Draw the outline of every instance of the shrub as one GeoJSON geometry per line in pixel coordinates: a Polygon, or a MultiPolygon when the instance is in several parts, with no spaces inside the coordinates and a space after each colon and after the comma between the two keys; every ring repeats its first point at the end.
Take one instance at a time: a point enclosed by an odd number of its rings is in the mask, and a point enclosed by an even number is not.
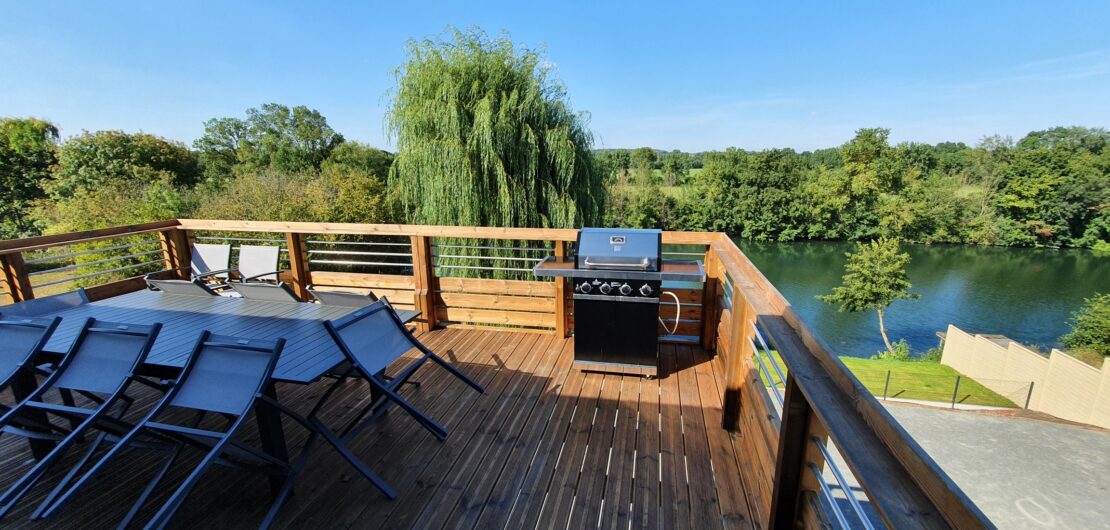
{"type": "Polygon", "coordinates": [[[1070,349],[1091,351],[1103,356],[1110,356],[1110,293],[1102,293],[1085,300],[1084,306],[1073,314],[1071,324],[1071,332],[1062,337],[1061,341],[1070,349]]]}

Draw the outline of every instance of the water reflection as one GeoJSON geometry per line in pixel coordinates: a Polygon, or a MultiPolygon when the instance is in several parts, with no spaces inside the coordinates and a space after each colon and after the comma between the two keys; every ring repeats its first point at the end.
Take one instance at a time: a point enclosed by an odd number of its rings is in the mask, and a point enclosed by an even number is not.
{"type": "MultiPolygon", "coordinates": [[[[918,351],[937,345],[936,333],[951,323],[971,332],[1004,334],[1018,341],[1043,347],[1056,346],[1058,337],[1066,332],[1069,315],[1081,305],[1083,298],[1098,292],[1110,292],[1110,258],[1095,257],[1088,251],[981,247],[906,245],[906,250],[913,256],[908,272],[914,291],[922,294],[920,301],[896,301],[889,312],[888,324],[893,339],[904,338],[918,351]]],[[[790,301],[804,320],[825,338],[839,354],[867,357],[882,348],[875,314],[841,314],[834,307],[814,299],[839,283],[845,260],[844,253],[854,248],[851,243],[831,242],[763,243],[738,240],[738,245],[790,301]]]]}

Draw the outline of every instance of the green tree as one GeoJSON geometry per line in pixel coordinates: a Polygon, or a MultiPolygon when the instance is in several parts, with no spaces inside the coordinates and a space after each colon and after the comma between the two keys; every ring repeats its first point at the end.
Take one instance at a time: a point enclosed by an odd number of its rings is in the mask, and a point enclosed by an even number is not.
{"type": "Polygon", "coordinates": [[[1073,314],[1070,332],[1060,339],[1069,348],[1076,350],[1087,350],[1102,356],[1110,356],[1110,293],[1097,294],[1091,298],[1085,300],[1084,305],[1073,314]]]}
{"type": "Polygon", "coordinates": [[[398,185],[407,220],[414,223],[472,226],[569,227],[598,223],[603,215],[604,177],[596,166],[585,116],[572,111],[563,85],[552,77],[551,67],[539,52],[518,47],[505,36],[490,40],[481,30],[453,31],[450,39],[408,43],[408,59],[397,71],[398,83],[387,118],[389,131],[396,136],[397,151],[390,178],[398,185]]]}
{"type": "Polygon", "coordinates": [[[72,197],[80,190],[94,190],[104,186],[113,186],[120,184],[140,186],[159,181],[167,181],[176,186],[188,186],[194,184],[200,175],[197,156],[180,143],[144,133],[127,134],[121,131],[99,131],[92,133],[86,132],[65,141],[59,149],[58,161],[53,180],[47,186],[48,194],[57,201],[72,197]]]}
{"type": "Polygon", "coordinates": [[[655,182],[654,174],[654,170],[657,159],[655,151],[649,147],[642,147],[634,150],[630,153],[630,167],[638,184],[645,185],[655,182]]]}
{"type": "Polygon", "coordinates": [[[35,235],[36,230],[30,210],[32,202],[45,196],[42,190],[44,184],[50,179],[50,168],[56,163],[58,136],[58,130],[52,123],[33,118],[22,119],[6,118],[0,120],[0,217],[0,240],[35,235]]]}
{"type": "Polygon", "coordinates": [[[690,163],[688,155],[680,151],[675,150],[665,155],[662,160],[661,170],[665,181],[667,185],[684,184],[689,175],[690,163]]]}
{"type": "Polygon", "coordinates": [[[875,310],[878,316],[880,332],[887,350],[891,355],[895,355],[895,349],[888,337],[884,319],[884,311],[894,301],[902,299],[916,299],[921,295],[909,292],[911,285],[907,278],[906,267],[910,260],[909,254],[901,252],[898,240],[883,238],[857,244],[856,252],[846,253],[847,261],[841,285],[834,288],[830,294],[816,297],[826,303],[839,304],[839,310],[845,312],[859,312],[875,310]]]}
{"type": "Polygon", "coordinates": [[[257,108],[247,109],[245,119],[227,117],[208,120],[205,124],[205,134],[194,142],[193,147],[199,151],[206,178],[217,181],[229,177],[235,172],[247,172],[269,169],[292,173],[318,169],[331,152],[344,141],[344,137],[329,126],[325,117],[315,110],[304,106],[289,107],[274,103],[267,103],[257,108]]]}

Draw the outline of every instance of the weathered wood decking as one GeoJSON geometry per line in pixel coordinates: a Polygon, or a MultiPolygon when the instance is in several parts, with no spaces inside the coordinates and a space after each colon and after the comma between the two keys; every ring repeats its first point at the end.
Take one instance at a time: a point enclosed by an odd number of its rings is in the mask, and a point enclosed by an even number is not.
{"type": "MultiPolygon", "coordinates": [[[[429,362],[413,378],[422,384],[401,391],[451,431],[446,441],[440,443],[410,418],[396,409],[352,443],[353,451],[400,493],[392,502],[358,476],[330,447],[319,446],[299,480],[296,494],[284,507],[275,526],[282,528],[644,528],[705,528],[753,526],[732,435],[721,428],[721,375],[704,351],[695,346],[661,345],[665,374],[659,379],[581,372],[570,367],[574,340],[539,334],[449,329],[423,333],[421,339],[485,385],[486,393],[479,395],[429,362]]],[[[32,524],[26,518],[47,488],[42,486],[2,523],[13,528],[101,528],[115,525],[150,476],[160,455],[133,449],[131,467],[117,466],[54,519],[32,524]]],[[[269,502],[266,478],[220,468],[203,481],[173,523],[180,528],[249,528],[258,525],[269,502]]],[[[365,383],[348,382],[333,400],[324,417],[335,426],[359,410],[369,397],[365,383]]],[[[30,456],[22,439],[0,437],[0,471],[4,485],[25,469],[30,456]]],[[[280,400],[306,413],[329,382],[305,386],[280,384],[280,400]]],[[[292,451],[298,450],[306,432],[288,421],[285,429],[292,451]]],[[[151,394],[137,406],[134,415],[147,409],[154,398],[151,394]]],[[[257,432],[251,426],[247,440],[254,441],[257,432]]]]}

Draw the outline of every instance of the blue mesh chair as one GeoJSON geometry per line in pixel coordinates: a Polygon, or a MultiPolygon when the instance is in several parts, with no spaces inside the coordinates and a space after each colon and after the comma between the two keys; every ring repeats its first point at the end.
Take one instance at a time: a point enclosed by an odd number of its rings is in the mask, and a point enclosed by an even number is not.
{"type": "Polygon", "coordinates": [[[94,429],[101,432],[85,453],[47,498],[53,498],[72,478],[109,434],[122,435],[131,427],[120,419],[134,400],[126,393],[131,383],[137,382],[162,390],[163,386],[139,377],[136,373],[147,357],[161,328],[161,324],[141,325],[98,321],[89,317],[84,324],[68,352],[55,369],[35,391],[0,417],[0,433],[56,443],[47,455],[41,458],[0,496],[0,518],[8,513],[15,505],[74,444],[83,440],[85,435],[94,429]],[[87,398],[91,406],[77,406],[71,403],[55,404],[45,399],[49,391],[55,391],[64,396],[64,392],[75,392],[87,398]],[[70,422],[68,428],[49,421],[50,416],[70,422]]]}
{"type": "Polygon", "coordinates": [[[484,392],[483,387],[420,343],[402,323],[384,298],[337,320],[324,322],[325,327],[345,356],[350,366],[349,371],[327,390],[309,414],[308,419],[316,428],[317,432],[330,442],[359,471],[391,499],[396,495],[383,483],[352,453],[347,449],[346,444],[385,413],[392,404],[399,406],[441,441],[447,437],[447,430],[399,395],[396,388],[406,383],[419,367],[430,359],[479,392],[484,392]],[[373,398],[369,404],[347,423],[338,436],[316,416],[332,394],[349,375],[358,375],[369,383],[373,398]],[[385,375],[386,367],[414,348],[424,355],[392,378],[385,375]]]}
{"type": "Polygon", "coordinates": [[[273,341],[214,335],[205,330],[201,335],[177,381],[161,401],[92,467],[42,513],[40,517],[49,517],[86,485],[127,447],[144,445],[157,447],[160,442],[170,442],[164,463],[127,514],[119,528],[126,527],[138,513],[187,446],[203,452],[202,458],[148,524],[146,528],[162,528],[167,524],[211,465],[218,464],[269,474],[288,474],[288,464],[261,451],[232,440],[256,405],[269,381],[285,341],[281,339],[273,341]],[[164,418],[170,410],[191,410],[193,419],[190,425],[168,424],[164,418]],[[227,420],[225,430],[199,429],[202,420],[210,412],[227,420]]]}
{"type": "Polygon", "coordinates": [[[188,280],[166,279],[158,279],[151,277],[154,275],[146,275],[145,280],[149,289],[160,291],[170,294],[175,294],[197,296],[218,296],[218,294],[208,285],[199,279],[188,280]]]}
{"type": "Polygon", "coordinates": [[[306,288],[320,304],[347,307],[355,307],[359,308],[364,307],[378,300],[377,296],[373,292],[369,292],[365,295],[360,293],[348,291],[319,290],[310,284],[306,288]]]}
{"type": "MultiPolygon", "coordinates": [[[[43,349],[61,321],[60,317],[48,318],[31,318],[11,315],[7,313],[0,313],[0,392],[7,390],[20,376],[31,377],[38,371],[34,364],[34,359],[43,349]]],[[[10,408],[0,403],[0,411],[5,411],[10,408]]]]}

